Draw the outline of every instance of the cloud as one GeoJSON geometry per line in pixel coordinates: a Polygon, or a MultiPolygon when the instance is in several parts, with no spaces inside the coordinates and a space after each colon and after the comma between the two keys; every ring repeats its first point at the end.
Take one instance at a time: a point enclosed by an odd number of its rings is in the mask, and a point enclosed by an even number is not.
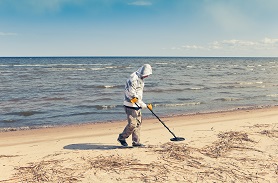
{"type": "Polygon", "coordinates": [[[15,36],[19,34],[16,33],[4,32],[0,32],[0,36],[15,36]]]}
{"type": "Polygon", "coordinates": [[[269,38],[265,38],[259,41],[238,40],[232,39],[234,40],[224,40],[220,42],[215,42],[211,45],[218,45],[221,50],[221,48],[224,49],[251,49],[255,50],[264,49],[273,49],[278,48],[278,39],[269,38]]]}
{"type": "Polygon", "coordinates": [[[267,44],[278,44],[278,39],[264,38],[262,41],[262,43],[267,44]]]}
{"type": "Polygon", "coordinates": [[[186,46],[182,46],[182,48],[190,50],[191,49],[206,49],[202,46],[192,45],[184,45],[186,46]]]}
{"type": "Polygon", "coordinates": [[[240,48],[240,49],[247,48],[253,48],[259,45],[259,43],[257,42],[241,40],[231,39],[233,40],[225,40],[218,42],[219,41],[214,41],[214,42],[210,44],[209,48],[212,49],[231,48],[233,49],[240,48]]]}
{"type": "Polygon", "coordinates": [[[131,3],[128,3],[128,5],[141,6],[150,6],[153,4],[151,2],[145,1],[135,1],[131,3]]]}
{"type": "Polygon", "coordinates": [[[258,41],[243,40],[239,40],[235,39],[218,41],[214,41],[205,45],[206,46],[200,45],[189,45],[181,46],[180,48],[188,50],[269,50],[278,49],[278,39],[274,38],[267,38],[267,37],[263,39],[258,41]]]}

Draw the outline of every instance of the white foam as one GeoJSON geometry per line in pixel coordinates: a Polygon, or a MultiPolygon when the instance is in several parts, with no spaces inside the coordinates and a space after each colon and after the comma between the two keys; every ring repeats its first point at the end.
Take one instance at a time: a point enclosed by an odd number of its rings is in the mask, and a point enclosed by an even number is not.
{"type": "Polygon", "coordinates": [[[104,67],[108,69],[118,68],[115,66],[107,66],[109,67],[104,67]]]}
{"type": "Polygon", "coordinates": [[[99,70],[104,70],[106,68],[91,68],[91,70],[96,70],[94,71],[99,70]]]}
{"type": "Polygon", "coordinates": [[[199,105],[202,103],[200,102],[191,102],[187,103],[183,103],[169,104],[154,104],[155,107],[158,106],[172,107],[176,107],[187,106],[199,105]]]}
{"type": "Polygon", "coordinates": [[[108,88],[113,88],[115,86],[106,85],[103,87],[108,88]]]}
{"type": "Polygon", "coordinates": [[[243,85],[251,85],[255,83],[251,82],[241,82],[238,84],[243,85]]]}
{"type": "Polygon", "coordinates": [[[278,94],[268,94],[270,95],[265,95],[268,97],[278,97],[278,94]]]}
{"type": "Polygon", "coordinates": [[[47,70],[56,71],[83,71],[88,69],[85,68],[50,68],[47,70]]]}
{"type": "Polygon", "coordinates": [[[154,63],[157,65],[168,65],[168,63],[158,62],[159,63],[154,63]]]}
{"type": "Polygon", "coordinates": [[[204,88],[202,87],[193,87],[189,89],[193,90],[200,90],[204,88]]]}

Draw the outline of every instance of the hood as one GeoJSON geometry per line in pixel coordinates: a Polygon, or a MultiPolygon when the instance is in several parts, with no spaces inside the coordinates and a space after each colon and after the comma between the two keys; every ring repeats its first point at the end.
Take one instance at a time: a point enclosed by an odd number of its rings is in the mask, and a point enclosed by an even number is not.
{"type": "Polygon", "coordinates": [[[150,65],[148,64],[144,64],[143,66],[136,71],[137,75],[141,77],[148,76],[152,74],[152,69],[150,65]]]}

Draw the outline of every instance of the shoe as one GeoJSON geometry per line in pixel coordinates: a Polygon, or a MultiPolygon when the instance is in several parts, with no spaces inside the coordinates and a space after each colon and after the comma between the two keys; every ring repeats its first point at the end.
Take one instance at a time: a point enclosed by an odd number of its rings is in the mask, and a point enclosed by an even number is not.
{"type": "Polygon", "coordinates": [[[140,143],[137,143],[133,142],[132,145],[134,147],[143,147],[146,146],[140,143]]]}
{"type": "Polygon", "coordinates": [[[117,140],[121,143],[122,146],[128,146],[127,142],[124,140],[122,140],[118,138],[117,140]]]}

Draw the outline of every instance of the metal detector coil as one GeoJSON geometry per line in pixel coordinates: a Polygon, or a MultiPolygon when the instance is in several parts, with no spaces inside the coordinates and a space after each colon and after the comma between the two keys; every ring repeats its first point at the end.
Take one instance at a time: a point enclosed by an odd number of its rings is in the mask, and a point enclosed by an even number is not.
{"type": "Polygon", "coordinates": [[[184,141],[186,139],[182,137],[175,137],[170,139],[172,141],[184,141]]]}

